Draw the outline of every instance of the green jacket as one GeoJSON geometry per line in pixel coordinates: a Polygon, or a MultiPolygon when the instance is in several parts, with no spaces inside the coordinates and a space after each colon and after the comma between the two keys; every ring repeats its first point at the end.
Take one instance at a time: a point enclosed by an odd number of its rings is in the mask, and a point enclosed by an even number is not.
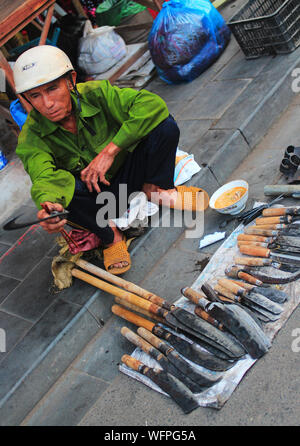
{"type": "Polygon", "coordinates": [[[122,149],[116,157],[113,164],[105,176],[109,181],[124,162],[128,152],[134,150],[140,140],[144,137],[161,122],[168,117],[169,113],[165,102],[158,96],[145,90],[137,91],[133,89],[113,87],[107,80],[82,83],[77,85],[81,98],[81,104],[82,110],[80,115],[96,133],[95,137],[85,128],[81,119],[79,119],[75,93],[71,93],[73,104],[76,110],[78,132],[74,135],[58,124],[47,119],[35,110],[31,111],[25,123],[19,136],[16,151],[32,181],[31,195],[36,205],[40,209],[40,203],[47,201],[60,203],[66,208],[72,199],[74,193],[75,183],[74,175],[84,169],[107,144],[112,142],[122,149]]]}

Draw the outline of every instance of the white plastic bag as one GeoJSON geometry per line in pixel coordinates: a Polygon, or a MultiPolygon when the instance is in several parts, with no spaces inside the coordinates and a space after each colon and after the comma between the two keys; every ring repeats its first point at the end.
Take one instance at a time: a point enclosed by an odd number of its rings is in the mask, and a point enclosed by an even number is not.
{"type": "Polygon", "coordinates": [[[83,71],[89,75],[98,74],[105,72],[126,56],[127,50],[124,40],[114,31],[114,27],[104,26],[93,29],[91,22],[87,20],[84,27],[83,36],[79,41],[79,50],[78,65],[83,71]]]}
{"type": "Polygon", "coordinates": [[[174,185],[177,186],[187,182],[190,178],[201,170],[200,166],[198,164],[194,159],[194,154],[189,154],[177,148],[176,157],[176,163],[174,175],[174,185]]]}

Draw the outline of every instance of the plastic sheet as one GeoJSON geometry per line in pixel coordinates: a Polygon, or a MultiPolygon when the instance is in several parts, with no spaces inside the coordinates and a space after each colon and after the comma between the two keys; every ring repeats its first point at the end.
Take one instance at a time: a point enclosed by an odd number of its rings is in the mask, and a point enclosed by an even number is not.
{"type": "MultiPolygon", "coordinates": [[[[222,379],[215,385],[197,395],[199,406],[221,409],[222,407],[230,397],[248,369],[257,361],[253,359],[248,355],[244,355],[230,370],[222,373],[222,379]]],[[[225,277],[224,269],[234,264],[234,258],[240,255],[237,245],[237,236],[244,231],[244,225],[241,224],[224,242],[212,257],[210,261],[191,287],[197,291],[200,291],[202,285],[206,282],[214,286],[221,277],[225,277]]],[[[300,281],[288,284],[281,288],[288,294],[289,300],[283,304],[283,311],[280,318],[276,322],[264,324],[264,331],[271,342],[296,308],[300,301],[300,281]]],[[[120,371],[143,383],[148,386],[157,391],[163,393],[151,380],[147,379],[142,375],[129,369],[126,365],[120,365],[120,371]]],[[[149,366],[155,367],[160,367],[158,363],[138,348],[131,355],[140,360],[149,366]]],[[[175,304],[193,313],[195,306],[186,297],[180,297],[175,304]]],[[[264,275],[269,273],[273,276],[286,276],[290,274],[272,268],[264,268],[264,275]]],[[[221,373],[219,372],[213,372],[195,364],[191,363],[195,368],[210,374],[221,373]]]]}
{"type": "Polygon", "coordinates": [[[153,61],[157,68],[158,73],[161,78],[168,83],[179,83],[185,81],[191,81],[197,77],[211,65],[213,64],[223,51],[230,39],[230,31],[221,15],[208,0],[170,0],[169,2],[165,2],[162,9],[155,20],[149,35],[149,48],[153,61]]]}

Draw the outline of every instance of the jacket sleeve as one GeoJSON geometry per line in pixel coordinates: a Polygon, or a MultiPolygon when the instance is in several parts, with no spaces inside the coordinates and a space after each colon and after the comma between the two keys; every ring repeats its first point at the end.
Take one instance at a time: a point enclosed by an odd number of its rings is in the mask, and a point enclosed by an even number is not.
{"type": "Polygon", "coordinates": [[[144,137],[159,124],[169,116],[169,111],[164,101],[157,95],[146,90],[137,91],[130,88],[120,88],[113,86],[107,81],[101,82],[101,88],[106,99],[109,110],[115,120],[121,124],[120,129],[114,137],[112,142],[122,149],[126,149],[139,141],[144,137]]]}
{"type": "Polygon", "coordinates": [[[75,187],[75,178],[70,172],[56,168],[51,152],[43,140],[35,135],[30,139],[27,134],[25,138],[22,134],[24,130],[20,133],[16,152],[24,166],[24,168],[29,175],[32,181],[31,196],[38,209],[41,209],[40,202],[48,201],[62,204],[65,209],[68,206],[73,196],[75,187]]]}

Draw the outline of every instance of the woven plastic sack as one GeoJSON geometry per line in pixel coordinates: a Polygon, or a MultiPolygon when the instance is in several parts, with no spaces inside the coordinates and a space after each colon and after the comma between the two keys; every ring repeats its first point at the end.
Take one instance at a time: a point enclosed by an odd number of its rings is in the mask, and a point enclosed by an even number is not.
{"type": "Polygon", "coordinates": [[[213,6],[209,0],[172,0],[163,3],[163,7],[154,22],[151,30],[149,34],[149,47],[152,59],[157,69],[159,76],[168,83],[173,84],[192,81],[214,63],[224,50],[230,39],[230,31],[221,15],[213,6]]]}
{"type": "Polygon", "coordinates": [[[113,27],[105,26],[93,29],[91,22],[87,19],[84,29],[83,36],[79,42],[79,48],[78,65],[85,73],[90,75],[104,73],[125,57],[127,53],[126,45],[123,39],[115,32],[113,27]]]}

